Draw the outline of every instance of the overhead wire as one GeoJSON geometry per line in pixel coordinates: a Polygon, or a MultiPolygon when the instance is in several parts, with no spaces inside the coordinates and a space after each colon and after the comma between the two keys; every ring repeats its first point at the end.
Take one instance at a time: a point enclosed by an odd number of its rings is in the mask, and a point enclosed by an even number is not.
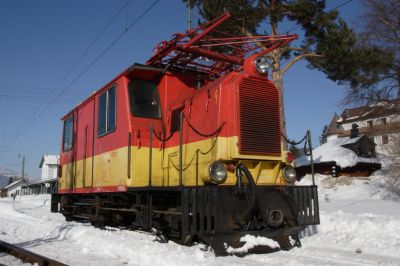
{"type": "Polygon", "coordinates": [[[26,146],[23,148],[19,148],[11,150],[6,150],[0,151],[0,154],[7,153],[12,153],[25,151],[38,148],[38,147],[46,145],[54,145],[59,143],[59,141],[57,140],[51,139],[53,140],[48,140],[39,142],[28,146],[26,146]]]}
{"type": "Polygon", "coordinates": [[[4,86],[16,88],[28,88],[33,89],[48,90],[53,89],[50,87],[45,87],[33,85],[31,85],[17,84],[4,82],[0,82],[0,86],[4,86]]]}
{"type": "MultiPolygon", "coordinates": [[[[125,28],[123,32],[116,37],[90,64],[82,71],[78,74],[76,78],[71,82],[55,96],[55,99],[51,102],[50,102],[44,107],[40,113],[36,112],[31,116],[31,120],[23,126],[21,130],[16,133],[12,139],[7,144],[7,146],[11,145],[15,140],[19,138],[32,123],[45,111],[51,106],[51,104],[76,83],[93,65],[121,39],[125,34],[145,16],[160,0],[156,0],[130,24],[125,28]]],[[[50,96],[54,90],[49,94],[50,96]]],[[[125,6],[128,1],[123,5],[125,6]]],[[[63,77],[62,81],[65,79],[63,77]]],[[[3,145],[2,148],[3,150],[3,145]]]]}
{"type": "Polygon", "coordinates": [[[8,106],[8,96],[4,97],[4,102],[3,106],[4,110],[3,111],[3,122],[1,138],[1,146],[3,146],[5,141],[6,136],[7,124],[8,106]]]}
{"type": "MultiPolygon", "coordinates": [[[[96,37],[89,45],[84,51],[77,59],[75,62],[68,70],[58,82],[55,87],[53,87],[38,107],[32,114],[28,119],[26,119],[22,125],[22,130],[18,131],[14,136],[14,138],[6,145],[11,145],[36,119],[35,117],[38,113],[40,115],[48,108],[49,104],[46,105],[46,109],[42,107],[51,99],[51,97],[57,90],[66,79],[72,72],[81,61],[84,57],[114,21],[118,16],[124,9],[127,3],[124,4],[115,14],[109,21],[96,37]]],[[[4,144],[1,145],[0,151],[4,149],[4,144]]],[[[49,102],[52,103],[52,101],[49,102]]]]}
{"type": "MultiPolygon", "coordinates": [[[[56,86],[51,89],[51,90],[44,99],[39,106],[32,114],[28,119],[26,119],[22,125],[22,130],[17,131],[13,139],[6,145],[11,145],[36,119],[35,117],[38,113],[40,115],[52,104],[47,104],[45,109],[43,106],[49,101],[51,96],[61,85],[72,72],[75,68],[81,61],[83,58],[100,38],[103,34],[114,21],[118,16],[124,9],[127,3],[124,4],[115,14],[109,21],[96,37],[78,58],[75,62],[68,70],[64,76],[57,82],[56,86]]],[[[0,148],[0,151],[4,149],[4,142],[0,148]]]]}
{"type": "MultiPolygon", "coordinates": [[[[6,97],[17,98],[37,99],[42,99],[46,98],[46,96],[42,96],[26,95],[19,95],[11,94],[1,93],[0,91],[0,96],[6,97]]],[[[66,100],[75,100],[74,98],[68,97],[59,98],[59,99],[66,100]]]]}

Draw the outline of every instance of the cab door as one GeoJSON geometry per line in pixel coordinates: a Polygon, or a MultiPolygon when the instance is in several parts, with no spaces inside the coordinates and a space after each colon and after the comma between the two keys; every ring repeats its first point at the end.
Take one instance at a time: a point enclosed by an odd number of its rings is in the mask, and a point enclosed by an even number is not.
{"type": "Polygon", "coordinates": [[[77,133],[77,137],[76,166],[76,187],[91,188],[93,185],[93,166],[92,168],[93,157],[94,119],[94,99],[92,99],[88,102],[78,110],[77,133]]]}
{"type": "Polygon", "coordinates": [[[70,190],[74,189],[74,155],[75,133],[75,117],[74,113],[71,113],[63,119],[63,132],[61,148],[60,157],[61,172],[61,176],[59,182],[59,190],[61,191],[70,190]]]}

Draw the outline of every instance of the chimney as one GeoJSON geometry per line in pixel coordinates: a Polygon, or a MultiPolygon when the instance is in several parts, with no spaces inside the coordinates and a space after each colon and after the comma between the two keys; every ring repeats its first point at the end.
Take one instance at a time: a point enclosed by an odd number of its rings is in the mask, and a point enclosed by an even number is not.
{"type": "Polygon", "coordinates": [[[354,138],[358,137],[359,133],[359,129],[358,128],[359,126],[355,123],[353,124],[352,125],[351,134],[350,138],[354,138]]]}

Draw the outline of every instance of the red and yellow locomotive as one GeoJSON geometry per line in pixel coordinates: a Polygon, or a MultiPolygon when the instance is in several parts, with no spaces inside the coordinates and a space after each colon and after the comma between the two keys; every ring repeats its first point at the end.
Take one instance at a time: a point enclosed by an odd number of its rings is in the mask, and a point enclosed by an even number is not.
{"type": "Polygon", "coordinates": [[[187,244],[195,238],[213,246],[218,254],[224,253],[223,244],[235,245],[242,235],[249,234],[264,236],[274,239],[284,248],[289,248],[289,237],[296,239],[299,231],[305,226],[319,223],[317,188],[313,186],[294,186],[296,174],[288,159],[282,143],[279,103],[279,92],[267,77],[269,61],[265,54],[292,41],[297,36],[270,36],[237,37],[218,31],[216,27],[231,16],[226,14],[205,25],[183,34],[176,34],[171,40],[160,43],[146,65],[135,64],[123,72],[72,110],[62,118],[64,124],[60,160],[60,175],[57,192],[52,197],[52,211],[59,211],[67,218],[89,219],[95,224],[108,224],[130,226],[147,230],[152,229],[170,239],[187,244]]]}

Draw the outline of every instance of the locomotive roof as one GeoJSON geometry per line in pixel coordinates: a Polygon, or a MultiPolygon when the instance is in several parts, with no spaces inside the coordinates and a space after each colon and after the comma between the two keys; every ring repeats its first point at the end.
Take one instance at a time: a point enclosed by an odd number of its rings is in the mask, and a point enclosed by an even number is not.
{"type": "Polygon", "coordinates": [[[135,63],[126,69],[105,85],[100,89],[95,91],[88,97],[77,105],[60,119],[65,120],[73,111],[85,105],[92,99],[101,93],[112,85],[123,76],[130,78],[130,79],[135,78],[139,78],[143,80],[157,80],[161,78],[164,72],[164,69],[146,65],[135,63]]]}

